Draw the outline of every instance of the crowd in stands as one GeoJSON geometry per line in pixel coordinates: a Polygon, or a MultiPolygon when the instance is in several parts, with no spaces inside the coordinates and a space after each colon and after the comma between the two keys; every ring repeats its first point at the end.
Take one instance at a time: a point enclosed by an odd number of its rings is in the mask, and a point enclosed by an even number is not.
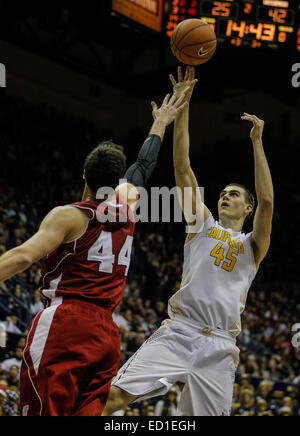
{"type": "MultiPolygon", "coordinates": [[[[0,175],[0,255],[22,243],[37,230],[43,216],[55,205],[67,203],[80,199],[80,184],[76,185],[72,179],[73,166],[68,165],[68,158],[63,154],[64,146],[72,145],[79,175],[86,150],[92,148],[96,135],[92,128],[46,108],[32,107],[21,101],[5,97],[6,112],[0,113],[0,145],[4,153],[3,170],[0,175]],[[83,155],[81,147],[84,143],[86,147],[83,155]],[[12,123],[12,112],[15,118],[12,123]]],[[[241,351],[234,389],[232,416],[300,416],[300,348],[292,345],[291,326],[300,321],[299,285],[291,276],[285,281],[279,268],[284,259],[278,255],[280,248],[275,247],[264,263],[250,290],[246,309],[242,317],[243,330],[237,344],[241,351]]],[[[167,317],[167,301],[180,286],[183,256],[184,226],[180,224],[138,223],[136,228],[131,265],[124,297],[112,316],[120,329],[121,341],[121,366],[161,324],[167,317]]],[[[7,348],[0,348],[0,416],[19,416],[19,373],[26,334],[30,321],[43,307],[43,301],[38,290],[41,263],[36,263],[28,270],[0,284],[0,326],[7,334],[7,348]]],[[[115,414],[127,416],[174,416],[183,385],[178,383],[165,396],[137,403],[115,414]]],[[[281,231],[279,219],[284,218],[284,213],[274,219],[274,233],[281,231]]],[[[288,238],[288,233],[283,230],[281,234],[288,238]]]]}

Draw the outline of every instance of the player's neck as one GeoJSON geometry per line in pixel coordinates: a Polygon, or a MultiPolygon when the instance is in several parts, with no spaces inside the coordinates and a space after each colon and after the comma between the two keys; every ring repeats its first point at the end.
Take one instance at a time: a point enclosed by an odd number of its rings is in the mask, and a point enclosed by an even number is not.
{"type": "Polygon", "coordinates": [[[220,217],[219,219],[219,223],[223,228],[228,229],[228,228],[234,231],[235,232],[240,232],[242,231],[244,222],[242,218],[238,219],[232,219],[225,217],[220,217]]]}
{"type": "Polygon", "coordinates": [[[95,195],[90,189],[86,183],[84,189],[83,193],[81,202],[82,201],[96,201],[96,197],[95,195]]]}

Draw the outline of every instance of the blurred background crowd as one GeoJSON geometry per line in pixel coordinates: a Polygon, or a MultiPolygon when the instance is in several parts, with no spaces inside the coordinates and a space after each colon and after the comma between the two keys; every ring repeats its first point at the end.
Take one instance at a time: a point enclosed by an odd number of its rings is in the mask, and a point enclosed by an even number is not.
{"type": "MultiPolygon", "coordinates": [[[[293,194],[292,183],[283,180],[280,186],[275,185],[276,207],[271,250],[251,288],[246,309],[242,317],[243,331],[237,340],[241,351],[233,398],[233,415],[300,416],[300,349],[292,346],[291,326],[300,321],[299,285],[293,261],[296,255],[296,220],[288,221],[288,214],[285,208],[280,208],[288,200],[296,217],[300,198],[293,194]]],[[[0,147],[6,151],[5,160],[0,171],[0,255],[23,242],[37,230],[42,218],[52,207],[80,200],[82,186],[82,167],[85,156],[98,140],[113,137],[113,132],[103,131],[102,139],[88,123],[42,105],[30,105],[19,99],[1,95],[0,114],[0,147]]],[[[121,339],[121,366],[167,318],[167,301],[180,287],[185,234],[183,223],[138,223],[136,229],[132,257],[124,298],[115,311],[113,317],[120,329],[121,339]]],[[[0,284],[0,322],[7,335],[7,347],[0,350],[0,416],[18,416],[19,374],[26,333],[31,320],[43,307],[43,302],[37,290],[41,263],[36,263],[28,270],[0,284]]],[[[130,416],[174,416],[183,385],[176,384],[167,395],[134,405],[115,414],[130,416]]],[[[134,131],[123,141],[130,165],[133,160],[147,132],[134,131]]],[[[224,174],[214,180],[208,179],[209,173],[204,169],[204,175],[209,182],[208,205],[215,214],[216,201],[221,184],[227,181],[224,174]]],[[[153,186],[159,186],[160,168],[164,167],[172,187],[173,181],[171,157],[163,150],[158,167],[153,177],[153,186]]],[[[274,180],[283,173],[274,168],[273,173],[274,180]]],[[[223,145],[235,148],[235,144],[227,143],[224,137],[223,145]]],[[[171,137],[168,133],[165,140],[170,148],[171,137]]],[[[273,163],[278,158],[274,150],[273,163]]]]}

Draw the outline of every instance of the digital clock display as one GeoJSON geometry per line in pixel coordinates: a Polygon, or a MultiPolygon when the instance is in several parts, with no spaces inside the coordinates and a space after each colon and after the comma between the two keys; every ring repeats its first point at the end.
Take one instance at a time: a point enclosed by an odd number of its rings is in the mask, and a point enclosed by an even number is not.
{"type": "Polygon", "coordinates": [[[178,24],[185,19],[190,18],[199,18],[207,22],[214,28],[219,42],[224,42],[236,46],[249,46],[253,48],[268,47],[273,49],[282,48],[300,49],[300,36],[299,5],[297,0],[242,0],[238,1],[192,0],[170,0],[167,2],[167,13],[165,25],[165,33],[170,36],[178,24]]]}

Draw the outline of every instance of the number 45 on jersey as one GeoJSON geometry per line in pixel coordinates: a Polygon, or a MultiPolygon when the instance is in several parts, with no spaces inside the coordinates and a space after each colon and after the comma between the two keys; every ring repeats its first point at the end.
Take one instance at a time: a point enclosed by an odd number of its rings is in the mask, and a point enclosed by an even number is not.
{"type": "Polygon", "coordinates": [[[219,267],[221,263],[221,268],[229,272],[231,272],[233,269],[236,263],[237,259],[234,255],[238,256],[238,252],[235,248],[231,247],[230,246],[225,256],[224,253],[223,243],[218,243],[211,252],[210,255],[216,259],[214,264],[219,267]]]}

